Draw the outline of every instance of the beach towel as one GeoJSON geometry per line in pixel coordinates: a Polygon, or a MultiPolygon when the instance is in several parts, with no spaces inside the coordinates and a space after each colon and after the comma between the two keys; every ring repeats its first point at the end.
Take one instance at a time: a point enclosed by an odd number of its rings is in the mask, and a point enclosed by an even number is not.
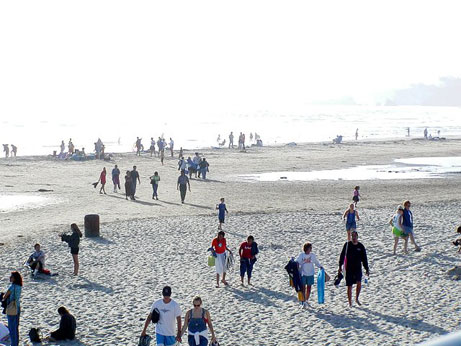
{"type": "Polygon", "coordinates": [[[298,264],[293,257],[291,259],[285,267],[290,279],[290,285],[294,288],[296,292],[300,292],[302,291],[301,278],[298,268],[298,264]]]}
{"type": "Polygon", "coordinates": [[[229,252],[226,257],[226,267],[227,271],[230,271],[233,267],[234,263],[234,259],[233,254],[229,252]]]}

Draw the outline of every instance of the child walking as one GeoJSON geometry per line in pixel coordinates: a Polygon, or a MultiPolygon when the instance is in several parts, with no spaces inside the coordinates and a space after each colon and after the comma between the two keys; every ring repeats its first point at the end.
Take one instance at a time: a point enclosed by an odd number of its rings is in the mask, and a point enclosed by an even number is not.
{"type": "Polygon", "coordinates": [[[303,245],[303,252],[298,257],[296,261],[298,265],[301,275],[301,280],[303,296],[303,308],[307,308],[308,304],[308,300],[310,296],[311,291],[311,287],[314,283],[314,276],[315,272],[314,263],[318,268],[323,269],[317,258],[315,254],[312,253],[312,244],[308,242],[303,245]]]}
{"type": "Polygon", "coordinates": [[[228,211],[224,202],[225,202],[225,199],[223,198],[220,199],[220,204],[218,204],[216,205],[216,209],[219,210],[218,213],[218,217],[219,223],[218,230],[222,230],[222,224],[224,224],[225,220],[225,214],[229,212],[228,211]]]}
{"type": "Polygon", "coordinates": [[[408,243],[408,237],[409,236],[404,233],[402,224],[403,222],[403,214],[404,210],[403,206],[399,206],[395,214],[390,221],[390,225],[392,226],[392,231],[394,235],[394,241],[393,254],[396,255],[396,251],[398,243],[400,238],[404,238],[404,253],[408,253],[407,247],[408,243]]]}
{"type": "Polygon", "coordinates": [[[353,199],[355,206],[356,207],[359,201],[361,196],[359,191],[360,189],[360,187],[359,186],[355,186],[353,194],[353,199]]]}

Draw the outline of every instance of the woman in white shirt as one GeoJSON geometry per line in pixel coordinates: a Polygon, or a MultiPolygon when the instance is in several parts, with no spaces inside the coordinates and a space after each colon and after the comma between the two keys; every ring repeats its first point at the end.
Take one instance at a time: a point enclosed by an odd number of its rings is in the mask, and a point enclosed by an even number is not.
{"type": "Polygon", "coordinates": [[[314,275],[315,273],[314,264],[321,269],[323,268],[320,263],[317,259],[316,255],[312,253],[312,243],[305,243],[303,247],[304,252],[299,255],[297,259],[298,266],[301,276],[301,280],[303,296],[303,307],[307,307],[307,302],[310,296],[311,291],[311,287],[314,283],[314,275]]]}

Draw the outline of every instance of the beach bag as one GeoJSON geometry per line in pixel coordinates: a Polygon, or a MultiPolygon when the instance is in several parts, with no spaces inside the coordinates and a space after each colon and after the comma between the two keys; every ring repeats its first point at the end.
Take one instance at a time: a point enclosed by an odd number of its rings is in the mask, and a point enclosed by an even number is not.
{"type": "Polygon", "coordinates": [[[147,335],[143,336],[141,336],[139,340],[138,346],[149,346],[151,342],[152,338],[151,336],[147,335]]]}
{"type": "Polygon", "coordinates": [[[211,255],[209,256],[208,257],[208,266],[211,267],[215,266],[215,257],[211,255]]]}
{"type": "Polygon", "coordinates": [[[15,288],[14,290],[14,294],[11,301],[8,304],[6,308],[6,314],[9,316],[16,316],[18,312],[17,310],[17,306],[15,296],[15,288]]]}
{"type": "Polygon", "coordinates": [[[156,308],[154,308],[151,314],[151,320],[153,324],[154,322],[154,324],[159,322],[160,316],[160,311],[156,308]]]}
{"type": "Polygon", "coordinates": [[[40,343],[41,341],[41,339],[39,333],[40,328],[31,328],[28,335],[29,335],[29,337],[30,341],[34,343],[35,342],[40,343]]]}

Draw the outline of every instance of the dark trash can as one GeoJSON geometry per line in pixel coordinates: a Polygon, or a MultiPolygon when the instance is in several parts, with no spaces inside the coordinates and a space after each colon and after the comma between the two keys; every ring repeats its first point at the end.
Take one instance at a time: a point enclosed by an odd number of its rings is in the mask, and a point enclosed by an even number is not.
{"type": "Polygon", "coordinates": [[[100,222],[99,215],[95,214],[91,214],[89,215],[85,215],[84,222],[85,233],[85,237],[99,237],[100,235],[100,222]]]}

